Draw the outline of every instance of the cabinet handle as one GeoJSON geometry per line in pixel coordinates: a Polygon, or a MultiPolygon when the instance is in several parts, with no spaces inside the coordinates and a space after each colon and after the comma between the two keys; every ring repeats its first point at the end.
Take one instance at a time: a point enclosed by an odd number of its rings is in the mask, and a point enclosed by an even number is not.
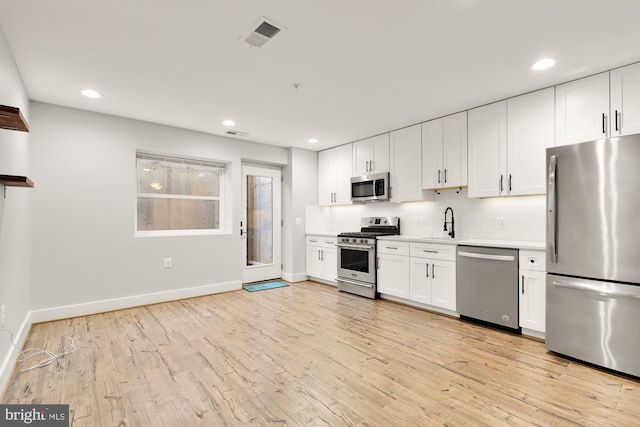
{"type": "Polygon", "coordinates": [[[500,175],[499,186],[499,192],[502,193],[503,191],[503,175],[500,175]]]}
{"type": "Polygon", "coordinates": [[[321,260],[320,255],[320,250],[318,250],[318,260],[321,260]]]}
{"type": "Polygon", "coordinates": [[[365,169],[367,173],[368,172],[370,171],[370,161],[366,161],[365,169]]]}
{"type": "Polygon", "coordinates": [[[432,278],[435,279],[435,264],[432,264],[432,278]]]}
{"type": "Polygon", "coordinates": [[[319,252],[321,252],[321,260],[324,260],[324,251],[323,250],[319,252]]]}
{"type": "Polygon", "coordinates": [[[370,170],[372,173],[375,169],[375,165],[373,160],[371,160],[370,163],[370,170]]]}
{"type": "Polygon", "coordinates": [[[438,170],[438,184],[442,183],[441,182],[441,172],[442,171],[438,170]]]}
{"type": "Polygon", "coordinates": [[[444,169],[444,183],[447,183],[447,169],[444,169]]]}
{"type": "Polygon", "coordinates": [[[380,259],[379,257],[375,258],[377,259],[377,267],[375,268],[380,269],[380,264],[381,266],[380,259]]]}
{"type": "Polygon", "coordinates": [[[309,240],[310,243],[316,243],[319,241],[315,240],[309,240]]]}
{"type": "Polygon", "coordinates": [[[431,250],[423,249],[423,252],[428,253],[438,253],[438,251],[436,250],[431,250]]]}
{"type": "Polygon", "coordinates": [[[429,278],[429,274],[428,269],[429,265],[430,264],[426,263],[426,278],[429,278]]]}
{"type": "Polygon", "coordinates": [[[522,276],[522,292],[523,296],[525,292],[525,279],[523,274],[522,276]]]}
{"type": "Polygon", "coordinates": [[[512,176],[513,175],[509,174],[509,192],[513,191],[512,190],[512,176]]]}
{"type": "Polygon", "coordinates": [[[393,247],[387,246],[384,248],[389,249],[397,250],[399,248],[397,247],[393,247]]]}
{"type": "Polygon", "coordinates": [[[615,130],[618,131],[619,131],[618,117],[619,113],[618,110],[615,110],[615,130]]]}
{"type": "Polygon", "coordinates": [[[606,135],[606,116],[604,112],[602,115],[602,133],[606,135]]]}

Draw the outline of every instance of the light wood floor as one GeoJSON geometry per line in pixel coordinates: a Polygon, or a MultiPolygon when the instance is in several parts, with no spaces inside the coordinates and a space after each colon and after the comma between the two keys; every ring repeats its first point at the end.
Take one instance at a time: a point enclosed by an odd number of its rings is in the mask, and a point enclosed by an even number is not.
{"type": "Polygon", "coordinates": [[[70,403],[73,426],[183,426],[306,425],[312,426],[541,425],[602,425],[631,426],[640,423],[640,382],[572,362],[549,353],[540,342],[382,300],[370,300],[337,292],[335,288],[307,281],[282,288],[252,293],[243,290],[210,296],[34,325],[26,346],[58,350],[65,335],[75,338],[78,351],[45,368],[14,374],[2,403],[70,403]]]}

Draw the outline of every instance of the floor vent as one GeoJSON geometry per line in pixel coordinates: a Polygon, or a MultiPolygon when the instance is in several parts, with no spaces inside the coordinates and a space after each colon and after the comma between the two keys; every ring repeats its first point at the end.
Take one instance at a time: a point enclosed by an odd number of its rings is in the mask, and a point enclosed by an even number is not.
{"type": "Polygon", "coordinates": [[[270,40],[285,27],[283,27],[276,24],[272,21],[263,16],[259,18],[251,28],[248,33],[241,38],[251,46],[260,47],[270,40]]]}
{"type": "Polygon", "coordinates": [[[225,132],[227,133],[225,134],[232,136],[245,137],[249,135],[249,133],[238,131],[233,130],[229,130],[225,132]]]}

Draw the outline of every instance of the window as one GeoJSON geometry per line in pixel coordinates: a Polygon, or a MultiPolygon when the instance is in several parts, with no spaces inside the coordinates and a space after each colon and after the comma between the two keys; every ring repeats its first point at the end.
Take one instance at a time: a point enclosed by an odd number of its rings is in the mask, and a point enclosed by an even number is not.
{"type": "Polygon", "coordinates": [[[137,172],[137,220],[136,227],[137,235],[168,235],[207,234],[222,231],[223,193],[225,164],[207,161],[169,157],[139,152],[136,154],[137,172]]]}

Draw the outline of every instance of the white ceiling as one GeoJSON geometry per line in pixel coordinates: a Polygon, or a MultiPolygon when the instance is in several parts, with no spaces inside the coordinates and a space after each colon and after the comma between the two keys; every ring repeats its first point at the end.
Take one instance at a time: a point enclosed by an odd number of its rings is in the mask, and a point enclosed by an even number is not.
{"type": "Polygon", "coordinates": [[[229,117],[237,122],[236,129],[250,134],[246,139],[276,145],[323,149],[620,66],[640,60],[640,0],[245,0],[241,1],[199,0],[0,0],[0,20],[30,98],[35,100],[223,135],[228,129],[220,123],[229,117]],[[261,15],[287,28],[261,48],[253,48],[240,39],[261,15]],[[529,64],[544,56],[558,57],[560,62],[550,71],[532,72],[529,64]],[[80,90],[90,86],[104,95],[99,101],[81,97],[80,90]],[[311,136],[321,140],[317,145],[306,143],[311,136]]]}

